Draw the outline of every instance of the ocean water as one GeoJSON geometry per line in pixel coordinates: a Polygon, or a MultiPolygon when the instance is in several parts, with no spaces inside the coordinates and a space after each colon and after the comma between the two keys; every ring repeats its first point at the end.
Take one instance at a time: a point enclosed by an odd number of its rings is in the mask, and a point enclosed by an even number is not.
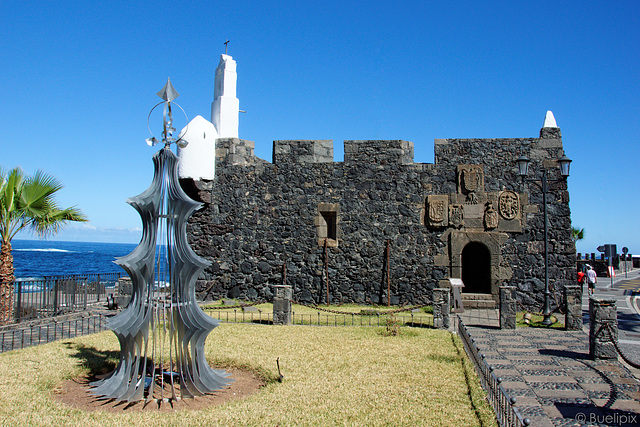
{"type": "Polygon", "coordinates": [[[113,262],[116,257],[127,255],[132,252],[137,245],[133,244],[50,241],[45,240],[12,240],[12,253],[14,260],[15,278],[31,278],[55,275],[85,274],[94,273],[124,273],[124,270],[113,262]]]}

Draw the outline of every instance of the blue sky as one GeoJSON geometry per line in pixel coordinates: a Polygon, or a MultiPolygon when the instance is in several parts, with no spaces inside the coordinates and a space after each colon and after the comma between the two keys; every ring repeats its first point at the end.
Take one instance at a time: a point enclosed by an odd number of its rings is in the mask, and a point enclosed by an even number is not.
{"type": "Polygon", "coordinates": [[[240,137],[255,141],[257,156],[270,160],[273,139],[333,139],[336,161],[342,160],[344,139],[404,139],[415,143],[415,162],[433,162],[434,138],[537,137],[547,110],[552,110],[562,131],[565,152],[573,161],[569,182],[573,223],[587,232],[577,251],[594,252],[601,243],[616,243],[640,254],[640,229],[637,225],[640,145],[640,3],[632,1],[538,2],[488,1],[286,1],[181,2],[73,2],[59,1],[3,2],[3,24],[0,28],[0,92],[4,97],[0,110],[4,131],[0,164],[5,169],[20,165],[29,174],[40,168],[60,179],[65,185],[58,198],[62,206],[76,205],[88,215],[90,223],[68,226],[56,239],[138,243],[140,236],[140,218],[124,200],[147,189],[152,175],[151,157],[157,148],[147,147],[147,113],[159,100],[156,95],[169,76],[181,96],[177,100],[191,118],[199,114],[209,119],[214,71],[228,38],[230,53],[238,63],[238,97],[240,101],[240,137]]]}

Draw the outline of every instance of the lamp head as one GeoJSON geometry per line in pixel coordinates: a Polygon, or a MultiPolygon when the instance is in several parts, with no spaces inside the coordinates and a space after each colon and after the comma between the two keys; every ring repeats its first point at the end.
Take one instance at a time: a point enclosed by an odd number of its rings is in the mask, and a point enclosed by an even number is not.
{"type": "Polygon", "coordinates": [[[558,159],[558,162],[560,166],[561,174],[565,178],[569,176],[570,164],[573,161],[570,159],[565,155],[562,156],[562,157],[558,159]]]}
{"type": "Polygon", "coordinates": [[[523,155],[516,160],[516,161],[518,168],[518,174],[522,177],[526,176],[528,173],[528,168],[530,163],[530,159],[523,155]]]}

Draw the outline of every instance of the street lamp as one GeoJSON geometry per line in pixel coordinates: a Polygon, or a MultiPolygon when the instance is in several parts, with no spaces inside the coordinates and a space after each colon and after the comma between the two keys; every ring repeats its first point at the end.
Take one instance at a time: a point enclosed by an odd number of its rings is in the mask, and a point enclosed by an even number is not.
{"type": "MultiPolygon", "coordinates": [[[[565,181],[569,175],[570,163],[573,161],[564,155],[557,160],[559,166],[562,179],[548,179],[547,175],[548,169],[542,167],[542,177],[539,184],[537,179],[530,179],[526,181],[535,183],[542,190],[543,198],[544,228],[544,251],[545,273],[545,286],[544,297],[543,320],[542,325],[552,325],[551,316],[550,297],[548,263],[548,219],[547,204],[548,182],[554,182],[565,181]]],[[[518,172],[524,181],[528,173],[529,165],[531,161],[525,156],[520,156],[516,161],[518,168],[518,172]]]]}

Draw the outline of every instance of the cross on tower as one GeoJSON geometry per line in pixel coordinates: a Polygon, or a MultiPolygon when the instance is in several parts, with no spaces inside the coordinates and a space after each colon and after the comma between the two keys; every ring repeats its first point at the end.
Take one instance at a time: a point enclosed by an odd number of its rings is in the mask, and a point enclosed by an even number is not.
{"type": "Polygon", "coordinates": [[[227,54],[227,50],[228,44],[230,41],[231,40],[227,40],[224,42],[225,48],[225,55],[227,54]]]}

